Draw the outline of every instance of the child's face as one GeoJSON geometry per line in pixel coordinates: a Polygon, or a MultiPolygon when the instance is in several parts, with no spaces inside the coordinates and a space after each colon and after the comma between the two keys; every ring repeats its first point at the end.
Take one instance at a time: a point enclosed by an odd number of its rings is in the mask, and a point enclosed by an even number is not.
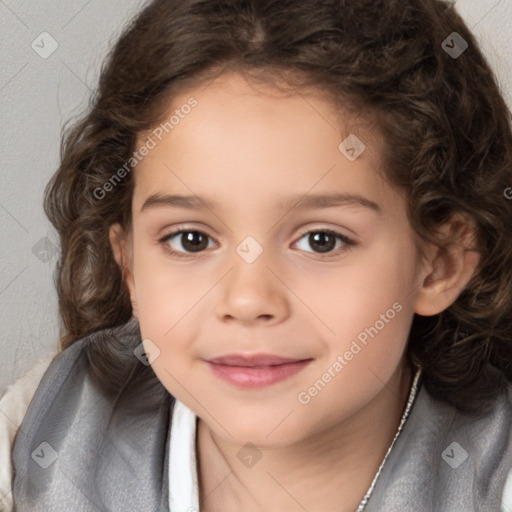
{"type": "Polygon", "coordinates": [[[227,75],[204,88],[197,88],[175,98],[170,116],[193,96],[199,102],[171,130],[151,151],[136,168],[133,204],[133,277],[127,279],[146,350],[154,357],[154,344],[161,352],[151,365],[165,387],[207,422],[212,430],[229,441],[265,446],[290,444],[320,432],[348,418],[380,393],[392,393],[386,385],[404,370],[404,351],[415,307],[417,285],[426,275],[418,259],[414,234],[407,219],[404,198],[373,170],[379,165],[378,135],[367,136],[354,127],[340,130],[330,106],[318,97],[296,95],[285,98],[256,91],[235,75],[227,75]],[[310,362],[286,367],[291,374],[276,382],[276,372],[261,369],[230,371],[231,381],[218,377],[207,360],[231,354],[268,354],[310,362]],[[377,207],[351,202],[325,208],[299,208],[288,199],[335,194],[357,195],[377,207]],[[216,206],[190,208],[159,203],[142,206],[152,194],[202,197],[216,206]],[[339,149],[339,144],[352,132],[367,146],[358,158],[351,162],[339,149]],[[161,238],[178,229],[204,233],[177,236],[159,244],[161,238]],[[324,233],[329,229],[353,240],[356,245],[349,245],[324,233]],[[174,256],[165,247],[179,251],[184,257],[174,256]],[[236,377],[246,382],[245,386],[236,383],[236,377]],[[321,231],[318,236],[305,234],[312,231],[321,231]]]}

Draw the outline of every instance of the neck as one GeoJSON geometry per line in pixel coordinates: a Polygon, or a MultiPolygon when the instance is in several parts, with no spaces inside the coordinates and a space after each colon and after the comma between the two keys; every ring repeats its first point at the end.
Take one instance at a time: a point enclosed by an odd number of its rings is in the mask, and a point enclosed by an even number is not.
{"type": "Polygon", "coordinates": [[[203,420],[199,420],[197,437],[199,476],[200,509],[209,512],[228,512],[236,510],[255,512],[289,511],[294,512],[336,510],[340,512],[354,512],[365,495],[393,440],[404,412],[413,376],[413,369],[404,357],[404,362],[397,369],[392,377],[375,397],[349,418],[331,428],[292,445],[261,449],[262,457],[253,467],[247,467],[241,464],[237,456],[242,446],[225,440],[213,432],[203,420]]]}

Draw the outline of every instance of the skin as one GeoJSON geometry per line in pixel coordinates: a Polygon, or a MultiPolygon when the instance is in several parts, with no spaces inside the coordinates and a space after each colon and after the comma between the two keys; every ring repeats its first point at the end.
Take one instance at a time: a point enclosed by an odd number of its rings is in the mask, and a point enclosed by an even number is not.
{"type": "Polygon", "coordinates": [[[151,365],[166,389],[199,416],[197,439],[201,510],[209,512],[252,511],[353,511],[364,496],[394,436],[404,410],[413,372],[404,355],[413,314],[434,315],[448,307],[464,289],[478,262],[478,254],[466,248],[473,234],[470,220],[458,215],[440,229],[445,235],[457,228],[461,243],[446,254],[426,244],[427,260],[420,261],[416,237],[406,215],[405,198],[382,178],[378,170],[383,143],[377,132],[365,132],[347,116],[342,124],[332,106],[318,94],[285,96],[270,87],[255,87],[237,74],[225,74],[205,87],[199,86],[174,98],[171,113],[193,95],[199,103],[136,167],[132,206],[133,230],[126,234],[118,224],[111,226],[110,239],[116,260],[122,269],[146,349],[151,349],[148,338],[161,352],[151,365]],[[270,353],[286,357],[314,359],[303,371],[281,382],[260,389],[239,389],[215,377],[204,359],[231,353],[270,353]],[[296,398],[322,376],[360,333],[374,323],[397,302],[403,307],[306,406],[296,398]],[[358,204],[308,210],[280,206],[280,200],[291,194],[307,195],[334,191],[358,194],[380,205],[381,214],[358,204]],[[215,208],[190,209],[160,205],[140,211],[145,199],[154,193],[196,195],[216,201],[215,208]],[[305,233],[330,228],[356,241],[349,247],[339,239],[327,255],[305,233]],[[180,235],[161,243],[160,238],[179,228],[206,233],[202,252],[193,252],[180,235]],[[366,150],[352,163],[337,148],[353,132],[366,144],[366,150]],[[238,255],[237,246],[250,235],[264,251],[250,264],[238,255]],[[261,458],[253,467],[246,467],[236,455],[249,442],[257,447],[261,458]],[[185,259],[167,253],[164,245],[185,254],[185,259]]]}

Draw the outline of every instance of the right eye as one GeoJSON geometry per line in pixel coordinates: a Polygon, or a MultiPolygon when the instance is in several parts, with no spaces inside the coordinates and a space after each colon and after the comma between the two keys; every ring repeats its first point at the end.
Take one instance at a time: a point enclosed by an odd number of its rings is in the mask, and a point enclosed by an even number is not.
{"type": "Polygon", "coordinates": [[[208,239],[212,239],[206,233],[196,230],[192,230],[178,229],[166,235],[157,241],[159,242],[167,252],[174,256],[187,258],[189,254],[201,252],[208,248],[208,239]],[[172,240],[176,238],[176,241],[172,240]]]}

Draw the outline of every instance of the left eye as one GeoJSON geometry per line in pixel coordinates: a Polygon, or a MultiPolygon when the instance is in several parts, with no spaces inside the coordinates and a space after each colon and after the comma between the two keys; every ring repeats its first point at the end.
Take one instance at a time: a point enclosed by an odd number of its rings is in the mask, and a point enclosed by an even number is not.
{"type": "MultiPolygon", "coordinates": [[[[355,242],[351,239],[342,234],[332,230],[325,229],[321,230],[310,231],[301,236],[299,240],[305,239],[309,245],[318,249],[318,253],[325,253],[332,252],[335,248],[337,240],[341,242],[342,246],[337,249],[348,250],[350,246],[355,245],[355,242]]],[[[306,249],[302,249],[309,253],[306,249]]],[[[298,242],[296,242],[297,246],[298,242]]]]}

